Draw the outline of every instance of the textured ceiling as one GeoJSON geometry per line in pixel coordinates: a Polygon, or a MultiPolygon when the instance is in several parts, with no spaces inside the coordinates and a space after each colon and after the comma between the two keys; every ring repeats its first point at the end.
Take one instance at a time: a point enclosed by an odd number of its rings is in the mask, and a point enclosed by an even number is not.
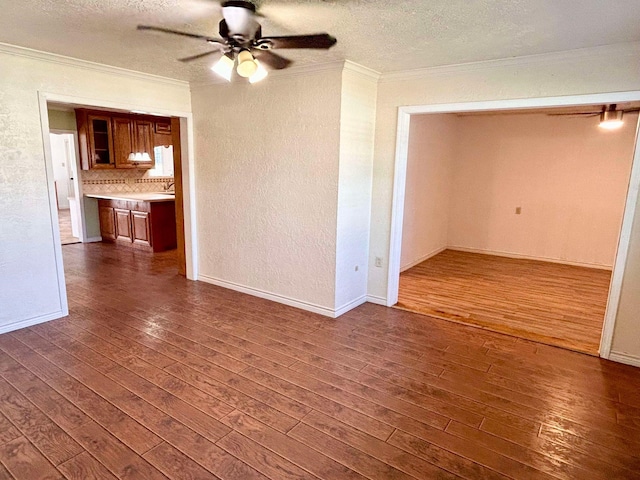
{"type": "MultiPolygon", "coordinates": [[[[346,59],[381,72],[386,72],[542,53],[627,42],[640,41],[640,0],[377,0],[262,0],[257,3],[262,14],[263,35],[303,34],[327,31],[338,39],[338,45],[329,51],[278,51],[300,65],[346,59]]],[[[174,59],[206,51],[208,46],[197,40],[136,31],[136,24],[143,23],[217,36],[217,25],[221,17],[219,5],[209,0],[21,0],[2,2],[0,21],[0,42],[23,46],[92,61],[185,80],[202,81],[213,74],[206,68],[211,62],[211,58],[184,65],[174,59]]]]}

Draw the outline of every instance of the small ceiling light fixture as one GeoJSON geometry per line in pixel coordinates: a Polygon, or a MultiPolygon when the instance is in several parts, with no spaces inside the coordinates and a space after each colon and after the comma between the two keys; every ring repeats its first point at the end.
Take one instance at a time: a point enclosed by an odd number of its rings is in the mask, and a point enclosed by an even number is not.
{"type": "Polygon", "coordinates": [[[251,77],[257,70],[258,66],[253,56],[249,50],[241,50],[238,55],[238,59],[237,72],[240,76],[247,78],[251,77]]]}
{"type": "Polygon", "coordinates": [[[233,71],[234,63],[235,63],[233,57],[228,54],[224,54],[211,68],[211,70],[230,82],[233,71]]]}
{"type": "MultiPolygon", "coordinates": [[[[237,56],[237,65],[236,70],[239,76],[249,79],[250,84],[256,83],[267,77],[268,72],[264,66],[247,50],[241,50],[237,56]]],[[[236,63],[232,51],[223,55],[210,69],[230,82],[233,74],[233,70],[236,63]]]]}
{"type": "Polygon", "coordinates": [[[616,104],[612,104],[607,107],[604,107],[602,112],[600,115],[600,120],[599,127],[604,129],[611,130],[617,129],[623,126],[623,110],[616,110],[616,104]]]}
{"type": "Polygon", "coordinates": [[[256,83],[262,80],[267,77],[268,73],[268,72],[264,66],[257,60],[257,59],[253,61],[257,64],[257,68],[254,74],[249,77],[249,81],[251,84],[256,83]]]}

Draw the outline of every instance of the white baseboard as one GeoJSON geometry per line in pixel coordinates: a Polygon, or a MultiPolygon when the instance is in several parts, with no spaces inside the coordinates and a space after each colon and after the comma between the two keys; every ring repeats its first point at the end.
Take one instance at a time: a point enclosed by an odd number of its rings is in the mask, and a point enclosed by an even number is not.
{"type": "Polygon", "coordinates": [[[610,352],[609,360],[629,365],[637,367],[640,367],[640,358],[639,356],[624,354],[625,353],[610,352]]]}
{"type": "Polygon", "coordinates": [[[5,333],[24,328],[53,320],[67,316],[68,312],[61,310],[55,312],[31,318],[0,326],[0,334],[5,333]]]}
{"type": "Polygon", "coordinates": [[[612,271],[612,266],[608,265],[577,262],[553,258],[534,256],[524,255],[515,253],[489,250],[465,247],[457,246],[448,246],[446,249],[457,251],[490,255],[519,259],[534,260],[567,265],[607,270],[612,271]]]}
{"type": "Polygon", "coordinates": [[[84,243],[89,243],[100,242],[102,241],[102,237],[100,236],[96,236],[98,237],[90,237],[85,240],[84,243]]]}
{"type": "Polygon", "coordinates": [[[236,291],[272,301],[301,309],[333,318],[336,316],[336,310],[285,296],[243,285],[202,274],[196,278],[200,281],[236,291]]]}
{"type": "Polygon", "coordinates": [[[379,305],[387,306],[387,299],[383,297],[372,295],[368,295],[367,294],[366,299],[367,302],[379,305]]]}
{"type": "Polygon", "coordinates": [[[362,295],[362,296],[334,310],[334,319],[353,309],[363,304],[367,301],[367,295],[362,295]]]}
{"type": "Polygon", "coordinates": [[[418,259],[406,265],[400,267],[400,271],[401,273],[419,264],[440,253],[447,249],[449,247],[445,246],[436,249],[422,256],[418,259]]]}

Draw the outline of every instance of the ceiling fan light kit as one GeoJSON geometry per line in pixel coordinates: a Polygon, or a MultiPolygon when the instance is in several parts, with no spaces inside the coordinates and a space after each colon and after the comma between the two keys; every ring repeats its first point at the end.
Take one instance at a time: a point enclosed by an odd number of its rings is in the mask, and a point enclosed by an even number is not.
{"type": "Polygon", "coordinates": [[[636,112],[640,111],[640,109],[632,105],[633,108],[626,108],[618,109],[618,104],[611,104],[609,105],[603,105],[600,111],[595,111],[561,113],[550,113],[547,115],[556,116],[584,116],[599,117],[599,121],[598,126],[605,130],[615,130],[620,128],[624,125],[623,116],[624,113],[636,112]]]}
{"type": "Polygon", "coordinates": [[[619,110],[615,110],[615,104],[613,110],[608,109],[603,111],[600,115],[600,120],[599,127],[604,129],[611,130],[617,129],[623,126],[623,111],[619,110]]]}
{"type": "Polygon", "coordinates": [[[262,80],[267,77],[268,73],[268,72],[265,68],[258,60],[254,60],[257,66],[257,68],[255,72],[252,76],[249,77],[249,82],[253,84],[258,82],[262,80]]]}
{"type": "Polygon", "coordinates": [[[327,33],[304,35],[262,37],[261,25],[256,21],[256,6],[250,2],[242,0],[231,0],[221,3],[223,17],[219,25],[220,38],[178,31],[162,27],[139,25],[137,29],[165,33],[203,40],[216,49],[207,52],[180,59],[183,62],[194,61],[215,54],[223,54],[220,58],[210,69],[228,81],[232,81],[234,66],[238,76],[249,79],[249,83],[255,83],[267,77],[269,69],[285,69],[293,62],[271,51],[275,49],[328,49],[336,44],[336,39],[327,33]]]}
{"type": "Polygon", "coordinates": [[[210,69],[220,76],[228,81],[231,81],[233,70],[235,63],[234,59],[227,54],[224,54],[210,69]]]}
{"type": "Polygon", "coordinates": [[[243,50],[238,54],[237,63],[238,61],[237,72],[241,77],[247,78],[251,77],[257,70],[257,65],[252,54],[251,54],[249,50],[243,50]]]}

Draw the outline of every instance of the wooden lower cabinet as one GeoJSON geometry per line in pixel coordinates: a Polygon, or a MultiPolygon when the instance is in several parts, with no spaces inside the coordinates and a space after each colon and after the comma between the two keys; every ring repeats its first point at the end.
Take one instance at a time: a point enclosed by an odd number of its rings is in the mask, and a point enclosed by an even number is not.
{"type": "Polygon", "coordinates": [[[122,208],[114,208],[116,231],[116,240],[126,242],[132,242],[131,214],[130,210],[122,208]]]}
{"type": "Polygon", "coordinates": [[[177,245],[175,210],[175,202],[171,200],[159,202],[151,202],[99,199],[98,204],[102,241],[135,248],[157,252],[174,249],[177,245]]]}
{"type": "Polygon", "coordinates": [[[99,218],[100,230],[103,241],[115,241],[116,237],[115,220],[114,208],[112,206],[99,203],[99,218]]]}
{"type": "Polygon", "coordinates": [[[132,238],[134,243],[151,247],[150,214],[147,212],[131,211],[132,238]]]}

